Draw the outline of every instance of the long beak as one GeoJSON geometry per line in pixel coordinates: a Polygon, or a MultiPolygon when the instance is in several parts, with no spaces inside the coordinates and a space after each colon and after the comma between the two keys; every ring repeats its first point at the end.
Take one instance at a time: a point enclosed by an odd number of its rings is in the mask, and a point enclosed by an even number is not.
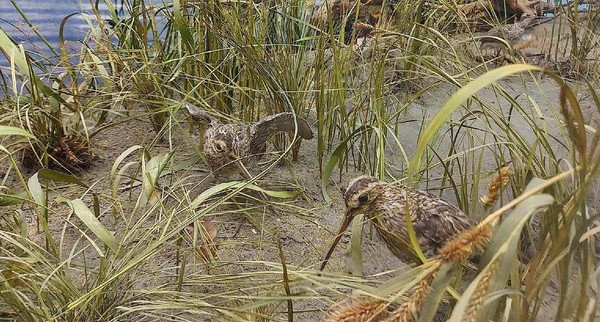
{"type": "Polygon", "coordinates": [[[236,158],[234,162],[235,162],[236,166],[240,169],[240,172],[245,179],[248,180],[252,179],[252,176],[239,158],[236,158]]]}
{"type": "MultiPolygon", "coordinates": [[[[234,162],[240,170],[241,173],[243,177],[247,180],[253,179],[252,178],[252,176],[244,165],[242,161],[238,158],[236,157],[234,162]]],[[[266,201],[268,200],[268,196],[264,193],[263,192],[259,192],[260,197],[264,200],[266,201]]]]}
{"type": "Polygon", "coordinates": [[[329,259],[338,243],[341,238],[342,234],[346,231],[352,221],[353,216],[352,211],[353,210],[348,209],[345,214],[343,221],[338,231],[336,236],[331,245],[322,262],[321,266],[319,270],[322,271],[325,267],[329,259]]]}

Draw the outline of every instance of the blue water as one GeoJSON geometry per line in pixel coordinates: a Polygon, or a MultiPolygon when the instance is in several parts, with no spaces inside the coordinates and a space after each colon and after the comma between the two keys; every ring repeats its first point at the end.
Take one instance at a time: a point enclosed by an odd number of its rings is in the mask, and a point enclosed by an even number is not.
{"type": "MultiPolygon", "coordinates": [[[[80,13],[69,18],[65,26],[64,38],[68,52],[76,52],[81,46],[81,42],[90,30],[90,26],[83,17],[87,15],[94,25],[98,23],[89,0],[15,0],[17,4],[31,22],[33,27],[29,26],[13,5],[10,0],[0,0],[0,28],[10,36],[15,42],[24,46],[26,50],[44,55],[52,55],[52,50],[42,42],[41,38],[36,35],[34,28],[45,38],[52,48],[59,51],[59,29],[62,19],[72,13],[80,13]]],[[[101,0],[98,6],[102,19],[110,18],[108,6],[101,0]]],[[[7,66],[6,58],[0,53],[0,67],[7,66]]],[[[32,59],[36,59],[36,55],[33,55],[32,59]]]]}
{"type": "MultiPolygon", "coordinates": [[[[15,1],[41,35],[45,38],[52,48],[59,52],[59,27],[63,18],[72,13],[80,13],[69,18],[65,28],[64,38],[68,53],[77,53],[82,46],[81,42],[89,31],[90,27],[84,18],[86,14],[93,24],[97,24],[96,17],[91,5],[97,0],[17,0],[15,1]]],[[[16,42],[23,45],[31,54],[32,59],[46,60],[47,56],[51,58],[53,54],[51,49],[47,47],[20,15],[10,0],[0,0],[0,28],[5,32],[16,42]]],[[[122,0],[98,0],[98,7],[100,14],[100,19],[107,19],[111,18],[108,7],[104,1],[113,1],[115,7],[122,9],[117,3],[121,4],[122,0]]],[[[0,70],[4,69],[9,65],[4,55],[0,52],[0,70]]],[[[588,5],[581,5],[579,9],[584,10],[588,9],[588,5]]],[[[558,2],[567,3],[573,0],[554,0],[558,2]]],[[[51,59],[45,63],[50,65],[57,60],[51,59]]],[[[315,0],[316,5],[323,0],[315,0]]]]}
{"type": "MultiPolygon", "coordinates": [[[[580,12],[584,12],[588,10],[589,8],[589,4],[580,4],[578,7],[578,11],[580,12]]],[[[573,0],[561,0],[559,1],[554,1],[555,5],[560,5],[558,4],[567,5],[573,2],[573,0]]],[[[548,13],[544,16],[550,17],[555,16],[551,13],[548,13]]]]}
{"type": "MultiPolygon", "coordinates": [[[[51,81],[50,75],[57,75],[65,70],[59,66],[59,59],[55,53],[60,53],[59,36],[59,30],[62,20],[70,14],[77,13],[68,19],[64,27],[63,37],[67,53],[72,63],[77,61],[77,55],[72,55],[80,52],[84,43],[85,38],[92,28],[97,28],[98,24],[96,15],[89,0],[15,0],[16,4],[24,13],[31,25],[29,25],[10,0],[0,0],[0,27],[15,43],[23,45],[34,65],[34,71],[40,75],[43,82],[49,85],[51,81]]],[[[8,82],[9,87],[14,86],[10,82],[10,63],[0,50],[0,71],[3,75],[3,80],[8,82]]],[[[102,20],[111,18],[108,7],[104,0],[100,0],[97,7],[102,20]]],[[[17,79],[16,88],[27,90],[21,87],[21,80],[17,79]]],[[[4,88],[0,88],[0,99],[5,96],[4,88]]],[[[90,1],[95,4],[96,0],[90,1]]]]}

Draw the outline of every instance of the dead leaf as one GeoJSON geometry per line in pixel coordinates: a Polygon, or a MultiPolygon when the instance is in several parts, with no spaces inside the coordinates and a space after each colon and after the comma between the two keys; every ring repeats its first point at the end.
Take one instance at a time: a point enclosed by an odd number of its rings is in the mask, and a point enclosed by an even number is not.
{"type": "MultiPolygon", "coordinates": [[[[216,256],[216,247],[213,243],[214,239],[217,234],[217,228],[214,222],[207,220],[202,220],[200,223],[200,232],[201,242],[196,250],[203,260],[208,263],[216,256]]],[[[188,225],[187,230],[193,238],[194,235],[194,223],[188,225]]]]}
{"type": "Polygon", "coordinates": [[[26,283],[21,279],[19,275],[10,270],[2,270],[0,273],[5,281],[13,288],[18,286],[27,287],[28,287],[27,283],[26,283]]]}

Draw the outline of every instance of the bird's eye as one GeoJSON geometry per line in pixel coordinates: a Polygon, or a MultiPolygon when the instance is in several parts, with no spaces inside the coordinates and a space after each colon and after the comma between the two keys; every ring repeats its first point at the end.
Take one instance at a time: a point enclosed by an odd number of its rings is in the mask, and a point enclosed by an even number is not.
{"type": "Polygon", "coordinates": [[[367,194],[363,194],[361,195],[360,195],[358,199],[359,203],[363,204],[367,202],[368,200],[368,196],[367,194]]]}
{"type": "Polygon", "coordinates": [[[222,152],[223,150],[223,146],[221,144],[217,143],[216,145],[215,143],[215,150],[218,152],[222,152]]]}

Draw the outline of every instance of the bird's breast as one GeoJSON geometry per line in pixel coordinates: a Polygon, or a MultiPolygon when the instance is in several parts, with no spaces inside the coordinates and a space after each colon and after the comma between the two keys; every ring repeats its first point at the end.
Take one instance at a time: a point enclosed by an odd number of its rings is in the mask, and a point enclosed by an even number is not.
{"type": "Polygon", "coordinates": [[[250,147],[251,142],[249,137],[245,135],[238,135],[235,140],[233,144],[233,148],[236,154],[241,160],[244,164],[252,163],[255,158],[252,154],[250,147]]]}
{"type": "Polygon", "coordinates": [[[407,235],[405,215],[405,209],[402,204],[395,204],[385,203],[376,206],[368,216],[377,223],[378,228],[381,228],[381,232],[385,232],[393,234],[398,237],[403,238],[407,235]]]}

